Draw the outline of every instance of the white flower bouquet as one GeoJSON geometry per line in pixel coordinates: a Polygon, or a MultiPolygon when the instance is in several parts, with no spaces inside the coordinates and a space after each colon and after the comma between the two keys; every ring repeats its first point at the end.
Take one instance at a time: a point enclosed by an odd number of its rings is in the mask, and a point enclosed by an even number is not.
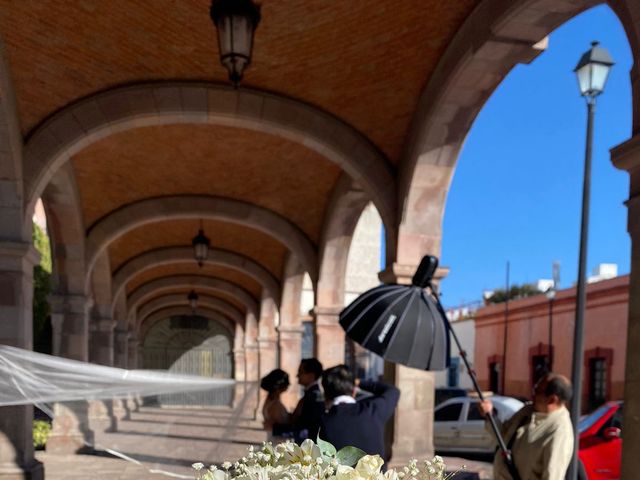
{"type": "Polygon", "coordinates": [[[290,441],[273,446],[270,442],[264,443],[261,449],[256,451],[255,447],[249,447],[247,455],[234,463],[226,462],[220,468],[214,465],[207,468],[201,462],[193,465],[198,480],[376,480],[447,480],[454,476],[445,472],[445,465],[441,457],[436,456],[431,460],[420,462],[413,460],[406,466],[382,473],[383,459],[377,455],[368,455],[354,447],[346,447],[338,451],[329,443],[319,439],[317,444],[310,440],[305,440],[300,446],[290,441]]]}

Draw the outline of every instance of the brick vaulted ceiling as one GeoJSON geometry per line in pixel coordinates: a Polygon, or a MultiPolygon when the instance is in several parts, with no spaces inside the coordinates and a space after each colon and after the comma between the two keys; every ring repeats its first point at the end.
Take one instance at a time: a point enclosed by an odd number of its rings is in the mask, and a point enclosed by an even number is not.
{"type": "MultiPolygon", "coordinates": [[[[298,98],[332,112],[362,132],[381,148],[393,162],[397,161],[418,96],[448,43],[478,0],[443,1],[439,0],[263,0],[263,21],[256,32],[253,63],[243,84],[298,98]]],[[[167,79],[221,81],[226,82],[226,72],[219,64],[215,31],[208,14],[209,0],[86,0],[70,2],[65,0],[1,0],[0,5],[0,26],[15,83],[23,132],[27,132],[53,112],[81,97],[119,85],[135,82],[167,79]]]]}
{"type": "MultiPolygon", "coordinates": [[[[398,162],[418,97],[451,39],[479,0],[348,0],[262,0],[263,19],[256,33],[253,62],[242,84],[298,99],[334,114],[369,138],[394,165],[398,162]]],[[[26,137],[49,116],[80,98],[121,85],[148,81],[191,80],[227,83],[227,73],[219,63],[215,31],[208,14],[210,0],[0,0],[0,31],[15,90],[21,130],[26,137]]],[[[87,147],[72,159],[81,198],[83,219],[87,228],[114,209],[138,200],[165,195],[197,194],[221,196],[246,201],[274,211],[297,225],[314,243],[318,243],[329,196],[341,170],[317,154],[284,139],[236,128],[205,125],[175,125],[141,128],[116,134],[87,147]]],[[[208,220],[203,223],[213,245],[249,256],[280,278],[286,249],[274,239],[249,228],[208,220]]],[[[189,245],[200,223],[195,220],[158,222],[129,232],[109,246],[112,271],[137,254],[164,246],[189,245]]],[[[257,296],[255,281],[215,267],[207,274],[230,280],[257,296]]],[[[188,272],[168,267],[146,274],[151,277],[188,272]]]]}

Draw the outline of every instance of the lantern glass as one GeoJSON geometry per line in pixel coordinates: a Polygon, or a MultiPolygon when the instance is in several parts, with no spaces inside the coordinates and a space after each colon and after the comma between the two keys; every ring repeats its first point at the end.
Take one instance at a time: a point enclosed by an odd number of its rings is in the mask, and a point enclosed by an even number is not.
{"type": "Polygon", "coordinates": [[[202,266],[204,262],[208,257],[208,251],[210,244],[209,238],[204,235],[204,230],[200,229],[197,235],[192,239],[192,243],[194,250],[194,254],[195,258],[200,266],[202,266]]]}
{"type": "Polygon", "coordinates": [[[608,52],[603,48],[599,46],[598,42],[592,42],[592,48],[584,54],[582,56],[575,70],[581,95],[587,97],[595,97],[602,93],[609,75],[613,62],[608,52]]]}
{"type": "Polygon", "coordinates": [[[211,15],[218,32],[218,38],[220,61],[228,71],[230,80],[237,86],[242,78],[244,71],[251,61],[254,32],[260,20],[260,7],[256,5],[250,0],[214,0],[211,9],[211,15]]]}

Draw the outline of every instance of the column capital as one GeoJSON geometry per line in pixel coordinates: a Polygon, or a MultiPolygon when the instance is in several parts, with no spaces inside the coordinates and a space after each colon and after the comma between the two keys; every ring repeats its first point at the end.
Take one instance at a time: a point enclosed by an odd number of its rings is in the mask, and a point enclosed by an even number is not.
{"type": "Polygon", "coordinates": [[[259,337],[257,341],[258,341],[258,345],[261,349],[268,346],[277,344],[277,339],[272,337],[259,337]]]}
{"type": "Polygon", "coordinates": [[[335,305],[333,306],[315,306],[311,311],[312,316],[314,319],[316,328],[320,327],[333,326],[339,326],[338,320],[340,312],[344,309],[342,306],[335,305]]]}
{"type": "Polygon", "coordinates": [[[305,329],[301,326],[280,326],[276,328],[280,334],[280,338],[283,339],[302,337],[305,329]]]}
{"type": "Polygon", "coordinates": [[[39,263],[40,259],[40,254],[31,243],[23,242],[0,241],[0,270],[21,270],[22,262],[26,262],[31,267],[39,263]]]}
{"type": "Polygon", "coordinates": [[[109,318],[94,318],[89,323],[90,327],[90,331],[95,332],[113,332],[117,323],[117,321],[113,319],[109,318]]]}
{"type": "MultiPolygon", "coordinates": [[[[383,283],[390,284],[396,283],[403,285],[409,285],[418,266],[419,265],[411,265],[394,263],[388,266],[385,270],[379,272],[378,277],[383,283]]],[[[449,267],[438,267],[434,275],[434,279],[437,281],[443,279],[449,274],[449,267]]]]}
{"type": "Polygon", "coordinates": [[[55,293],[48,296],[47,299],[51,307],[51,311],[54,313],[62,313],[75,312],[79,313],[84,312],[93,306],[93,298],[80,294],[65,294],[55,293]]]}
{"type": "Polygon", "coordinates": [[[116,341],[120,342],[124,342],[128,341],[130,333],[129,331],[124,330],[120,330],[116,328],[114,331],[116,341]]]}

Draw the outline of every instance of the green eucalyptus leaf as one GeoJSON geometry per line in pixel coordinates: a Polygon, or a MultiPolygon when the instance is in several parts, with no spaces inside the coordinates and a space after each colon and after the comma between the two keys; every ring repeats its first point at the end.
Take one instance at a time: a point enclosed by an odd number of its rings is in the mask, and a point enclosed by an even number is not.
{"type": "Polygon", "coordinates": [[[318,436],[316,442],[321,451],[323,456],[332,457],[336,456],[336,449],[332,444],[328,442],[323,440],[318,436]]]}
{"type": "Polygon", "coordinates": [[[336,458],[342,466],[343,465],[352,467],[356,465],[361,458],[367,454],[360,449],[352,446],[342,447],[342,449],[336,453],[336,458]]]}

